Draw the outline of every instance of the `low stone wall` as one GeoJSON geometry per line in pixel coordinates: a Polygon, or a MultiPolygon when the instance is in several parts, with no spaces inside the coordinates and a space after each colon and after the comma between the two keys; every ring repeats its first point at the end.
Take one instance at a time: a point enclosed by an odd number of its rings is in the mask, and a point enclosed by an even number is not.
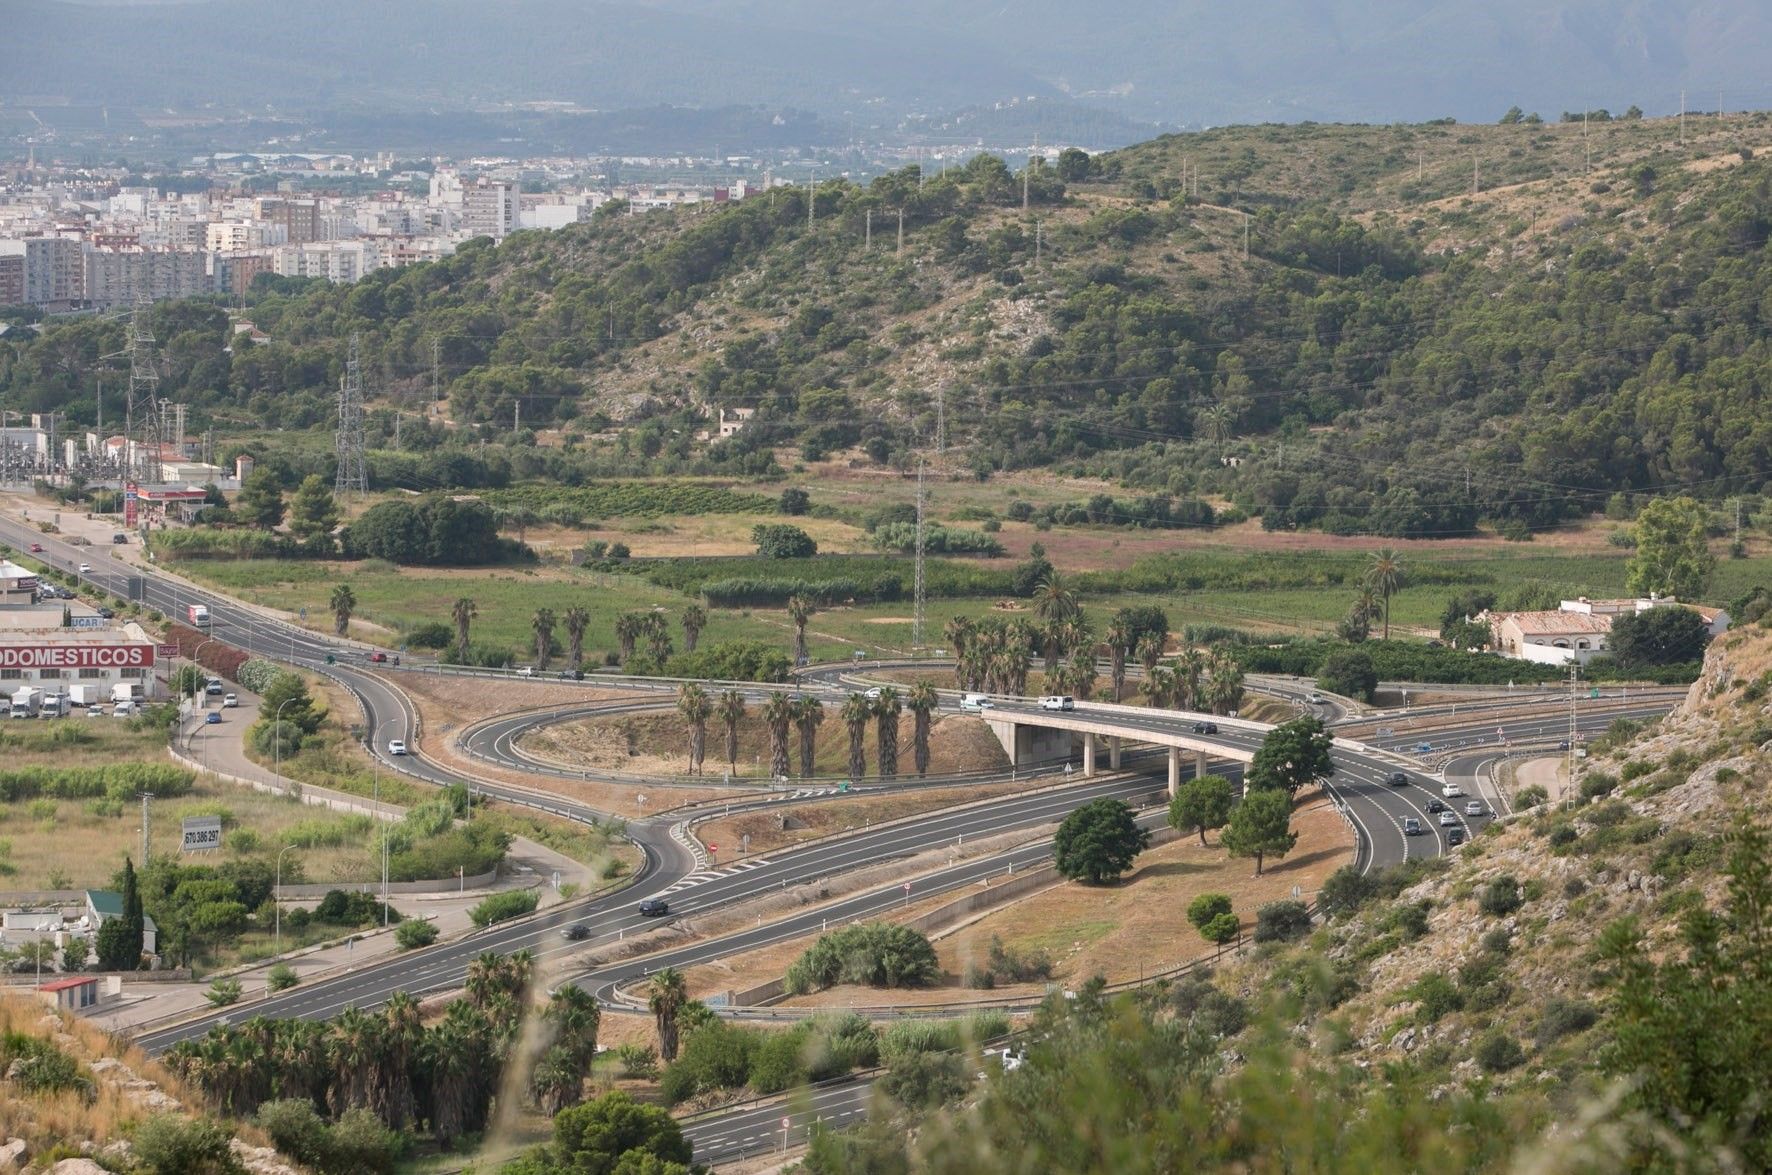
{"type": "MultiPolygon", "coordinates": [[[[427,894],[459,889],[478,889],[488,886],[498,879],[499,871],[495,869],[482,874],[459,879],[455,878],[389,883],[386,890],[391,894],[427,894]]],[[[286,883],[281,888],[281,900],[324,897],[330,890],[375,894],[379,894],[382,888],[381,881],[319,883],[286,883]]]]}

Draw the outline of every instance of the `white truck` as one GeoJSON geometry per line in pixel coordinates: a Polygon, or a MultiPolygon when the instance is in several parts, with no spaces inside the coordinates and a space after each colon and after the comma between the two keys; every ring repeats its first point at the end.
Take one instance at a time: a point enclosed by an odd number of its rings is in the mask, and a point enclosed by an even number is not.
{"type": "Polygon", "coordinates": [[[199,604],[190,604],[187,609],[188,622],[193,626],[200,628],[208,628],[210,624],[210,613],[207,606],[199,604]]]}
{"type": "Polygon", "coordinates": [[[10,717],[15,718],[31,718],[37,715],[41,697],[41,690],[33,687],[23,687],[11,694],[10,707],[10,717]]]}
{"type": "Polygon", "coordinates": [[[104,699],[104,688],[97,683],[71,683],[68,688],[68,695],[71,705],[84,707],[97,703],[101,703],[104,699]]]}
{"type": "Polygon", "coordinates": [[[65,695],[57,693],[45,694],[40,703],[39,711],[40,717],[65,717],[68,711],[68,703],[65,695]]]}
{"type": "Polygon", "coordinates": [[[139,699],[140,693],[140,687],[138,683],[127,681],[121,681],[111,684],[111,699],[114,703],[133,702],[139,699]]]}

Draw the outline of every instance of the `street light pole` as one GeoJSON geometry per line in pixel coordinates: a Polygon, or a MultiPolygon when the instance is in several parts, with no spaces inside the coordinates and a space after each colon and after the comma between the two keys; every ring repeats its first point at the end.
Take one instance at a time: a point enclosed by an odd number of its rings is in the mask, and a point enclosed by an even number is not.
{"type": "Polygon", "coordinates": [[[296,697],[292,697],[279,704],[276,711],[273,728],[274,768],[274,774],[280,778],[280,726],[282,709],[293,701],[300,700],[296,697]]]}
{"type": "Polygon", "coordinates": [[[388,836],[379,802],[379,759],[375,752],[375,743],[380,741],[381,730],[402,720],[397,716],[383,721],[377,727],[369,749],[372,764],[373,796],[372,802],[376,810],[376,819],[381,822],[382,860],[382,898],[384,922],[384,930],[389,924],[388,896],[389,876],[389,851],[388,836]]]}
{"type": "Polygon", "coordinates": [[[277,855],[276,867],[275,951],[276,955],[281,956],[281,938],[280,933],[281,911],[281,864],[284,853],[292,850],[297,846],[291,845],[284,845],[277,855]]]}

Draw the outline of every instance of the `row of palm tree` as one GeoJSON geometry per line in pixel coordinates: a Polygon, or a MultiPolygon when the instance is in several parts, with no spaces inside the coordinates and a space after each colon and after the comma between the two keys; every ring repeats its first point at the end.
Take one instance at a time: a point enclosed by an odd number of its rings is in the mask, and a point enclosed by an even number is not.
{"type": "Polygon", "coordinates": [[[960,690],[1010,694],[1023,694],[1040,636],[1032,624],[1022,619],[981,623],[957,615],[944,626],[944,635],[956,658],[956,680],[960,690]]]}
{"type": "MultiPolygon", "coordinates": [[[[469,966],[464,997],[450,1002],[440,1023],[425,1028],[412,995],[398,991],[378,1013],[347,1008],[329,1023],[258,1017],[176,1045],[167,1056],[171,1067],[229,1114],[245,1117],[272,1099],[298,1098],[336,1116],[354,1108],[368,1109],[392,1130],[428,1129],[445,1148],[464,1136],[485,1131],[521,1031],[534,962],[528,951],[505,956],[486,951],[469,966]]],[[[551,1114],[579,1101],[595,1055],[601,1011],[590,993],[566,984],[550,995],[540,1013],[547,1029],[528,1084],[538,1105],[551,1114]]]]}
{"type": "Polygon", "coordinates": [[[1182,650],[1167,664],[1157,664],[1147,669],[1140,691],[1152,707],[1227,714],[1240,708],[1244,691],[1244,673],[1232,657],[1218,650],[1189,647],[1182,650]]]}
{"type": "MultiPolygon", "coordinates": [[[[573,670],[582,667],[585,636],[592,616],[584,607],[572,606],[557,616],[552,608],[540,608],[532,615],[531,626],[537,669],[546,669],[554,654],[556,626],[564,631],[567,642],[567,659],[573,670]]],[[[624,613],[616,619],[614,628],[623,660],[631,657],[638,642],[645,641],[649,655],[661,664],[674,652],[669,621],[662,612],[654,611],[624,613]]],[[[479,615],[475,600],[464,596],[455,600],[450,614],[455,628],[457,658],[467,659],[472,623],[479,615]]],[[[705,608],[700,603],[689,603],[677,617],[683,631],[685,650],[693,653],[709,619],[705,608]]],[[[342,636],[357,602],[347,584],[335,588],[330,602],[335,618],[335,626],[342,636]]]]}
{"type": "MultiPolygon", "coordinates": [[[[848,695],[838,713],[849,734],[849,774],[853,779],[865,775],[865,741],[868,724],[876,722],[876,748],[880,776],[890,777],[898,775],[898,721],[906,707],[914,713],[913,744],[917,775],[926,775],[930,761],[929,742],[938,696],[932,683],[919,681],[902,698],[896,687],[883,687],[875,699],[858,692],[848,695]]],[[[791,736],[796,733],[801,778],[815,774],[817,730],[827,717],[824,704],[814,697],[773,691],[763,705],[761,717],[770,734],[771,774],[782,779],[792,773],[791,736]]],[[[703,773],[707,730],[710,720],[717,717],[724,723],[729,771],[737,772],[738,726],[748,712],[742,691],[728,688],[715,699],[699,683],[685,683],[678,690],[677,707],[689,730],[689,774],[703,773]]]]}

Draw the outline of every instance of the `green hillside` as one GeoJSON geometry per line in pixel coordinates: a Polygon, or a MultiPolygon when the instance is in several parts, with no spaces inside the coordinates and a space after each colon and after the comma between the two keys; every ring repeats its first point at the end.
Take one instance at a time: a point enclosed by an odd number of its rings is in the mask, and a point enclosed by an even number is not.
{"type": "MultiPolygon", "coordinates": [[[[360,331],[372,395],[376,480],[416,488],[647,473],[754,474],[855,449],[857,459],[901,465],[945,423],[950,458],[979,472],[1041,466],[1109,479],[1133,490],[1228,498],[1274,527],[1421,536],[1468,533],[1482,519],[1522,534],[1601,507],[1613,492],[1757,493],[1772,474],[1772,429],[1760,408],[1772,201],[1772,121],[1752,116],[1690,123],[1684,147],[1672,120],[1399,126],[1257,126],[1174,137],[1021,175],[991,156],[936,176],[905,170],[862,185],[823,183],[810,218],[804,188],[714,210],[629,216],[616,204],[575,229],[469,244],[446,262],[381,273],[351,288],[264,279],[245,312],[274,341],[232,351],[225,313],[200,301],[158,306],[152,318],[166,359],[162,388],[229,433],[329,427],[347,336],[360,331]],[[695,436],[717,408],[758,410],[741,436],[709,446],[695,436]],[[409,414],[393,454],[394,408],[409,414]]],[[[121,323],[90,318],[0,338],[0,390],[12,405],[91,419],[93,388],[121,348],[121,323]]]]}

